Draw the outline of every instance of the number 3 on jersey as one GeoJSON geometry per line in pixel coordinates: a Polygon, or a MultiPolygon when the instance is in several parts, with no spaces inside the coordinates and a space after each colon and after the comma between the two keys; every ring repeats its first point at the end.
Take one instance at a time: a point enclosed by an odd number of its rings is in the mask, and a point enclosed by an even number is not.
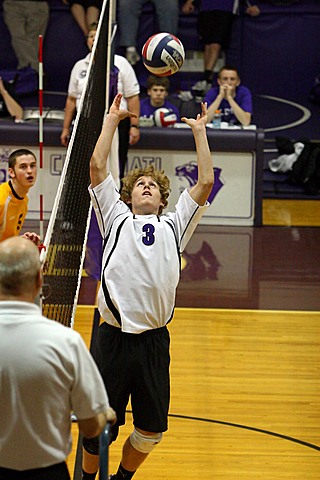
{"type": "Polygon", "coordinates": [[[145,235],[142,237],[142,241],[144,245],[148,246],[153,245],[155,240],[154,233],[155,229],[153,225],[151,224],[145,224],[142,229],[145,235]]]}

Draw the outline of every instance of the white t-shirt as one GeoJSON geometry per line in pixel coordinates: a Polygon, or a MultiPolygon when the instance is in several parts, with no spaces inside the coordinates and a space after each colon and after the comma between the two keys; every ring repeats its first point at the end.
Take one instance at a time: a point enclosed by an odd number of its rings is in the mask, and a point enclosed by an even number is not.
{"type": "MultiPolygon", "coordinates": [[[[116,54],[114,57],[114,64],[119,70],[117,88],[118,88],[118,92],[123,94],[122,101],[120,108],[123,109],[127,109],[127,103],[125,99],[140,94],[140,86],[136,76],[134,70],[126,58],[123,57],[116,54]]],[[[78,61],[74,66],[71,72],[68,90],[68,95],[72,97],[76,98],[76,107],[79,107],[80,100],[86,79],[86,75],[88,70],[91,54],[90,52],[85,58],[78,61]]]]}
{"type": "Polygon", "coordinates": [[[133,215],[128,206],[119,199],[119,194],[110,174],[106,180],[94,188],[88,187],[102,235],[106,242],[103,252],[101,284],[98,295],[98,306],[101,315],[106,322],[114,326],[121,327],[122,331],[130,333],[139,333],[164,326],[170,321],[173,315],[176,291],[180,276],[180,254],[184,249],[208,205],[201,207],[197,205],[186,190],[180,196],[174,212],[161,215],[133,215]]]}
{"type": "Polygon", "coordinates": [[[13,301],[0,301],[0,403],[1,407],[0,428],[0,467],[21,470],[47,467],[64,461],[71,451],[71,410],[75,413],[78,419],[86,419],[107,411],[109,404],[104,385],[95,363],[79,333],[42,316],[39,307],[32,303],[13,301]]]}

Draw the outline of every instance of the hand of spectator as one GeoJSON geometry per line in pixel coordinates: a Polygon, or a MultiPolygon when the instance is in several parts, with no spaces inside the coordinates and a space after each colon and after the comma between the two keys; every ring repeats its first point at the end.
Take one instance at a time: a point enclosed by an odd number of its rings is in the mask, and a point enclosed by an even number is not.
{"type": "Polygon", "coordinates": [[[22,237],[27,239],[31,241],[37,246],[39,245],[40,241],[40,236],[34,232],[27,232],[23,234],[22,237]]]}
{"type": "Polygon", "coordinates": [[[234,95],[235,91],[234,87],[230,85],[226,84],[224,85],[225,89],[225,97],[227,100],[234,95]]]}
{"type": "Polygon", "coordinates": [[[181,9],[182,13],[183,13],[187,15],[194,12],[195,11],[195,7],[192,0],[187,0],[184,4],[181,9]]]}
{"type": "Polygon", "coordinates": [[[227,98],[227,85],[225,84],[221,84],[219,90],[219,95],[223,100],[223,98],[227,98]]]}
{"type": "Polygon", "coordinates": [[[139,128],[135,127],[131,127],[130,129],[129,138],[129,144],[132,145],[136,144],[140,139],[140,132],[139,128]]]}
{"type": "Polygon", "coordinates": [[[60,140],[62,145],[66,147],[68,145],[69,141],[70,133],[70,129],[68,128],[63,128],[62,132],[60,136],[60,140]]]}
{"type": "Polygon", "coordinates": [[[254,17],[259,16],[260,14],[260,10],[258,6],[254,5],[251,5],[253,6],[249,6],[246,10],[246,13],[251,16],[254,17]]]}

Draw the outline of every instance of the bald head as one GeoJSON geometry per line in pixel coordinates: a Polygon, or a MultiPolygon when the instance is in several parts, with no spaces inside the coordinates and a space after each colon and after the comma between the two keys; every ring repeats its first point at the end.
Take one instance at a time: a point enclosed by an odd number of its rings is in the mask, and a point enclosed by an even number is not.
{"type": "Polygon", "coordinates": [[[12,237],[5,240],[0,243],[0,300],[8,300],[12,299],[33,301],[37,294],[41,285],[41,276],[40,271],[41,267],[38,249],[32,241],[21,237],[12,237]]]}

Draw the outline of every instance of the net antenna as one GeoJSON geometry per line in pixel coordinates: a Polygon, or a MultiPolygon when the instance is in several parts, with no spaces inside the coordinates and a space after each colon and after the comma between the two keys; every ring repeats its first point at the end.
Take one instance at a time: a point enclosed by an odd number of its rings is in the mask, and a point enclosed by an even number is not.
{"type": "Polygon", "coordinates": [[[109,81],[111,65],[111,45],[114,35],[112,26],[114,22],[115,8],[113,0],[104,0],[101,12],[84,87],[68,148],[44,242],[45,249],[41,253],[40,258],[43,264],[44,274],[44,283],[42,303],[42,314],[67,326],[73,327],[75,313],[79,292],[91,211],[88,187],[90,183],[89,170],[89,162],[102,127],[105,111],[109,104],[109,81]]]}

